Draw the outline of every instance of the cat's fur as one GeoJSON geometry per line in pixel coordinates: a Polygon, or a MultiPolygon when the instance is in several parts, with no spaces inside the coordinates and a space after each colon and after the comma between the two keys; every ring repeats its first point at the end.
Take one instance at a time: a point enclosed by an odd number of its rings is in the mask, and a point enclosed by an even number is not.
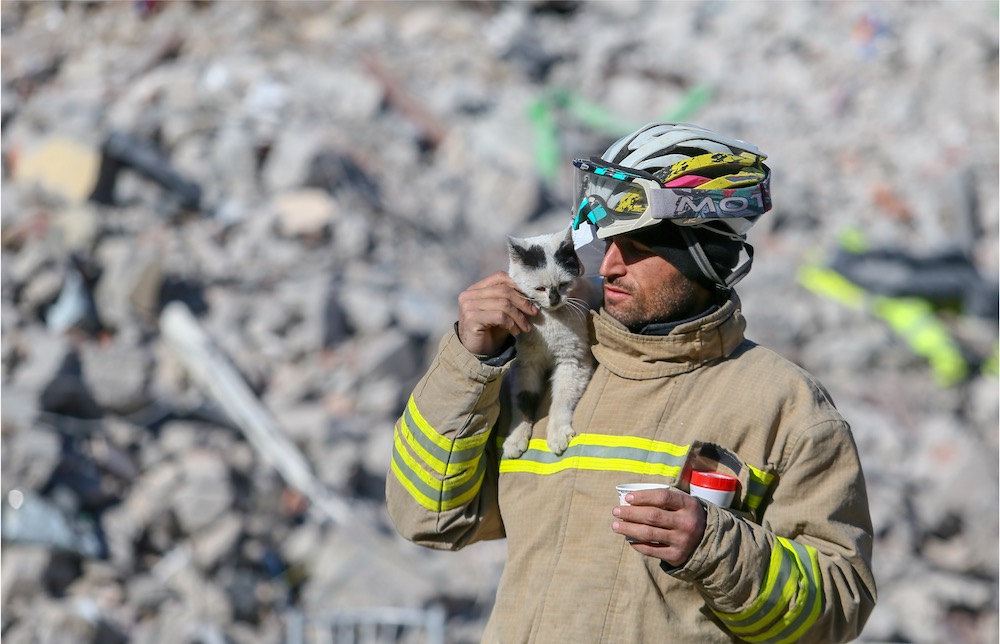
{"type": "Polygon", "coordinates": [[[505,457],[515,458],[526,452],[544,389],[546,376],[550,374],[551,402],[548,412],[547,445],[552,452],[562,455],[574,434],[571,422],[574,409],[592,374],[593,366],[589,340],[587,314],[589,307],[579,296],[587,291],[582,279],[583,267],[574,249],[572,229],[554,234],[528,238],[507,237],[510,260],[509,274],[520,290],[537,305],[539,313],[531,319],[532,330],[517,337],[517,363],[512,376],[513,411],[511,425],[513,429],[503,443],[505,457]]]}

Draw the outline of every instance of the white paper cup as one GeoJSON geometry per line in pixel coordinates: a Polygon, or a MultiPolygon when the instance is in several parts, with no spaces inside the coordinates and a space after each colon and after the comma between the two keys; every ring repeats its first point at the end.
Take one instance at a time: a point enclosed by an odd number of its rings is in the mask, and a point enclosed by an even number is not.
{"type": "Polygon", "coordinates": [[[631,505],[625,501],[626,494],[639,490],[662,489],[669,489],[671,486],[667,484],[653,483],[634,483],[630,484],[620,484],[616,486],[620,505],[631,505]]]}

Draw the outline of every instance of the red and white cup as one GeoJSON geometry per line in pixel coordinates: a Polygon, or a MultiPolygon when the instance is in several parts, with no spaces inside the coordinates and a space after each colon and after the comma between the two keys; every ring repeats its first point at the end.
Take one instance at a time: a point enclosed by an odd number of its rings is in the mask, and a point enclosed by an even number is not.
{"type": "Polygon", "coordinates": [[[713,503],[724,508],[729,508],[739,484],[737,477],[722,473],[710,471],[692,471],[691,474],[689,487],[691,495],[713,503]]]}

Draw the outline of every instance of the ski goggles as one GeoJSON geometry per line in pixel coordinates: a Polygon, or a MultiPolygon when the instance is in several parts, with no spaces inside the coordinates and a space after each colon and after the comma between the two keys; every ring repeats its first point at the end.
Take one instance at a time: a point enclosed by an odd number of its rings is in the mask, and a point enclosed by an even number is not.
{"type": "Polygon", "coordinates": [[[666,179],[673,187],[665,187],[661,181],[651,173],[619,166],[593,158],[589,160],[577,159],[572,163],[576,166],[574,229],[578,229],[586,221],[600,229],[617,224],[624,225],[644,219],[669,219],[680,225],[695,225],[709,219],[722,219],[755,218],[771,209],[769,186],[770,173],[766,165],[747,166],[734,173],[714,178],[701,178],[694,182],[690,176],[683,177],[682,181],[666,179]],[[678,183],[696,187],[681,187],[678,183]]]}

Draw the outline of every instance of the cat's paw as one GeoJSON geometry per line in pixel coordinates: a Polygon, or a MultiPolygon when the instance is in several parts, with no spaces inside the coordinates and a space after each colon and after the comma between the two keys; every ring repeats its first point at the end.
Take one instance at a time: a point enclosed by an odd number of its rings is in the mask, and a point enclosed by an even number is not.
{"type": "Polygon", "coordinates": [[[531,434],[530,435],[530,425],[526,430],[522,427],[517,429],[510,434],[505,440],[502,448],[504,457],[513,459],[519,457],[527,450],[531,434]]]}
{"type": "Polygon", "coordinates": [[[503,444],[503,452],[504,458],[517,458],[528,450],[528,440],[531,436],[516,432],[505,438],[503,444]]]}
{"type": "Polygon", "coordinates": [[[560,425],[549,429],[547,439],[547,443],[550,450],[557,455],[561,455],[568,447],[571,440],[575,435],[575,431],[570,424],[560,425]]]}

